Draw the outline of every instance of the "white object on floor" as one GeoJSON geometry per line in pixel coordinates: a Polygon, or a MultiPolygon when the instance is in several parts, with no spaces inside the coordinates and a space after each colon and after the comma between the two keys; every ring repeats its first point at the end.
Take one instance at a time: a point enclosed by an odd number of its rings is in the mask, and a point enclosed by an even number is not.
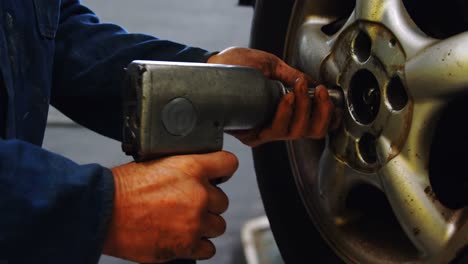
{"type": "Polygon", "coordinates": [[[284,264],[272,234],[271,231],[269,222],[267,216],[263,216],[248,221],[243,227],[241,231],[241,235],[243,246],[244,252],[246,259],[247,264],[284,264]]]}

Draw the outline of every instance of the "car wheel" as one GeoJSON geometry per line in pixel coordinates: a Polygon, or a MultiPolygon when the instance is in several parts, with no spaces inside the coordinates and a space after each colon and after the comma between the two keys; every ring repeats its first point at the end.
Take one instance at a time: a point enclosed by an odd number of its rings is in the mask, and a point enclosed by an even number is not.
{"type": "Polygon", "coordinates": [[[468,88],[468,21],[468,4],[461,0],[424,1],[424,9],[420,1],[382,0],[335,1],[327,0],[307,0],[287,1],[257,0],[251,42],[252,47],[274,53],[318,80],[332,86],[342,88],[345,95],[344,118],[340,129],[329,134],[325,141],[302,140],[269,144],[254,149],[255,168],[263,201],[275,238],[286,263],[381,263],[468,263],[468,174],[464,166],[468,144],[468,126],[464,118],[468,112],[467,100],[468,88]]]}

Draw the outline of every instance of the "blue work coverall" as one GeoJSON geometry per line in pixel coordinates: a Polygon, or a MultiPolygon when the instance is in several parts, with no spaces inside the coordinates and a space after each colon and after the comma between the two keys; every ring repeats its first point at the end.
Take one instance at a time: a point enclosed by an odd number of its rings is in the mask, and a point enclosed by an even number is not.
{"type": "Polygon", "coordinates": [[[119,140],[121,136],[121,90],[124,68],[135,59],[205,62],[211,54],[206,51],[140,34],[130,34],[116,25],[100,23],[97,17],[77,0],[1,0],[0,5],[0,194],[0,263],[96,263],[99,258],[113,206],[114,183],[110,170],[97,164],[79,165],[64,157],[47,151],[41,148],[50,103],[77,122],[106,136],[119,140]]]}

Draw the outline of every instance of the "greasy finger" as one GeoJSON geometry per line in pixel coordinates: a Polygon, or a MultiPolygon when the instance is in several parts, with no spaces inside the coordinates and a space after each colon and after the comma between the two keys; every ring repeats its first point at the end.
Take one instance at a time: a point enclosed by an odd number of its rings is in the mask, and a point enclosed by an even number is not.
{"type": "Polygon", "coordinates": [[[208,213],[205,219],[204,226],[202,232],[202,236],[206,238],[214,238],[220,236],[225,233],[226,229],[226,222],[223,217],[214,214],[208,213]]]}
{"type": "Polygon", "coordinates": [[[227,196],[220,188],[210,184],[209,183],[207,187],[208,195],[208,211],[215,214],[221,214],[225,212],[228,208],[229,204],[229,200],[227,196]]]}
{"type": "Polygon", "coordinates": [[[340,108],[335,108],[333,115],[331,119],[329,129],[330,131],[334,131],[338,129],[340,126],[342,121],[343,115],[343,110],[340,108]]]}
{"type": "Polygon", "coordinates": [[[273,119],[271,127],[262,129],[258,136],[258,140],[254,141],[249,145],[252,147],[268,142],[279,140],[287,138],[289,131],[291,119],[294,111],[294,94],[290,93],[285,95],[281,100],[278,106],[274,119],[273,119]]]}
{"type": "Polygon", "coordinates": [[[289,93],[285,95],[281,100],[278,106],[276,113],[272,122],[271,129],[275,137],[281,137],[286,136],[289,132],[289,127],[290,123],[294,110],[295,99],[294,94],[289,93]]]}
{"type": "Polygon", "coordinates": [[[283,61],[278,58],[275,69],[274,69],[272,78],[280,81],[286,84],[291,87],[292,86],[293,86],[298,78],[304,77],[304,73],[291,67],[283,61]]]}
{"type": "Polygon", "coordinates": [[[193,259],[199,260],[203,260],[208,259],[214,256],[216,252],[216,249],[213,243],[207,239],[202,239],[198,244],[194,250],[191,257],[193,259]]]}
{"type": "Polygon", "coordinates": [[[307,81],[303,78],[299,78],[296,82],[294,87],[295,103],[295,108],[290,130],[290,134],[293,138],[297,138],[304,135],[309,131],[306,131],[308,127],[309,120],[311,108],[310,98],[309,98],[307,89],[307,81]]]}
{"type": "Polygon", "coordinates": [[[304,73],[304,75],[306,79],[308,86],[309,87],[315,87],[319,85],[320,83],[308,75],[304,73]]]}
{"type": "Polygon", "coordinates": [[[321,85],[317,87],[315,100],[314,101],[314,107],[311,116],[309,132],[309,137],[318,139],[323,138],[326,134],[331,120],[333,109],[333,105],[326,89],[324,86],[321,85]]]}
{"type": "Polygon", "coordinates": [[[238,168],[238,160],[236,156],[229,152],[222,151],[205,154],[193,155],[196,161],[204,174],[200,176],[206,177],[210,181],[218,181],[221,177],[221,181],[225,181],[231,177],[238,168]]]}

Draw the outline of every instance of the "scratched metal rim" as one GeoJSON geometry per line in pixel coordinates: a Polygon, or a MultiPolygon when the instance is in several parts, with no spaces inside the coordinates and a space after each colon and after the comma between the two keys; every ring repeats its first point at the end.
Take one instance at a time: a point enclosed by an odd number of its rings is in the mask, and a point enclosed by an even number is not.
{"type": "Polygon", "coordinates": [[[348,263],[448,263],[468,247],[468,208],[451,209],[442,204],[432,190],[429,172],[430,147],[437,120],[445,106],[453,99],[465,94],[468,90],[468,51],[465,47],[468,42],[468,31],[440,40],[429,37],[414,23],[401,0],[357,0],[353,10],[343,17],[343,1],[296,0],[289,31],[285,54],[287,60],[313,77],[328,84],[342,87],[345,93],[346,101],[343,126],[327,138],[325,147],[319,142],[305,140],[288,142],[288,151],[297,187],[308,213],[323,237],[341,258],[348,263]]]}

